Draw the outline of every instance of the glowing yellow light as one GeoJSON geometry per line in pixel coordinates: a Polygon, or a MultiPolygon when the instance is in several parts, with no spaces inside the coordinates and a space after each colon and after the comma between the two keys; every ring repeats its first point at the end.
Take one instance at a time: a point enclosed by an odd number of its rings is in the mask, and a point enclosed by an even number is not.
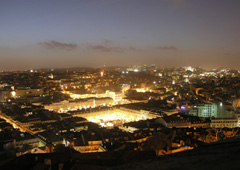
{"type": "Polygon", "coordinates": [[[15,99],[16,93],[15,91],[14,91],[11,92],[12,97],[14,97],[15,99]]]}
{"type": "Polygon", "coordinates": [[[146,90],[142,88],[140,88],[136,89],[137,92],[141,92],[145,93],[146,91],[146,90]]]}

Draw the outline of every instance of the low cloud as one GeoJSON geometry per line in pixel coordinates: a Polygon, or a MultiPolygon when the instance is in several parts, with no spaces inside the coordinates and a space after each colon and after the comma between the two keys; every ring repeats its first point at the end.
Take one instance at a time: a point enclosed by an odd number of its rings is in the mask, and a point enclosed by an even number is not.
{"type": "Polygon", "coordinates": [[[72,43],[64,43],[53,40],[52,41],[44,42],[43,42],[39,44],[45,47],[45,48],[54,49],[62,49],[69,50],[77,48],[77,45],[72,43]]]}
{"type": "Polygon", "coordinates": [[[138,50],[134,47],[130,46],[128,49],[132,51],[136,51],[138,50]]]}
{"type": "Polygon", "coordinates": [[[123,52],[124,49],[119,47],[112,47],[104,45],[92,45],[88,44],[87,48],[92,50],[96,50],[104,52],[113,52],[111,51],[119,52],[123,52]]]}
{"type": "Polygon", "coordinates": [[[105,46],[109,46],[110,45],[114,43],[110,40],[105,40],[104,43],[105,46]]]}
{"type": "Polygon", "coordinates": [[[157,46],[156,49],[159,50],[164,50],[175,51],[178,49],[176,47],[171,45],[172,46],[157,46]]]}
{"type": "Polygon", "coordinates": [[[131,46],[126,48],[115,46],[111,45],[113,44],[112,41],[107,40],[102,44],[95,45],[89,44],[86,45],[87,49],[93,50],[97,50],[103,52],[119,52],[130,51],[134,51],[138,50],[136,48],[131,46]]]}

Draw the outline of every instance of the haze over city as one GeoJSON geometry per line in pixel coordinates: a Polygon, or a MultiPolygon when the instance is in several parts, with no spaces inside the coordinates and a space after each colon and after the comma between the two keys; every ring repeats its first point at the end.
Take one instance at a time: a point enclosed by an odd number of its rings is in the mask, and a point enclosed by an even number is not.
{"type": "Polygon", "coordinates": [[[0,57],[1,61],[0,66],[0,71],[22,70],[35,68],[78,67],[86,66],[93,67],[124,65],[133,65],[154,64],[163,67],[176,67],[189,65],[210,68],[221,67],[240,68],[237,62],[240,52],[239,48],[240,42],[240,24],[239,20],[240,12],[240,1],[234,0],[123,0],[70,0],[66,1],[62,0],[44,0],[38,1],[26,0],[0,1],[0,19],[1,23],[0,36],[0,57]]]}

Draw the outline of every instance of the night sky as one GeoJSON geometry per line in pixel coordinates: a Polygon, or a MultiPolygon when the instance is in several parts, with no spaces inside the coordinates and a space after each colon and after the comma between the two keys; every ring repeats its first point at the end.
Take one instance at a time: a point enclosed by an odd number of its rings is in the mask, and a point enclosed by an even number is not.
{"type": "Polygon", "coordinates": [[[86,66],[95,67],[125,65],[154,64],[162,67],[197,66],[201,66],[205,68],[227,67],[240,69],[240,0],[0,0],[0,71],[19,70],[35,68],[78,67],[84,67],[86,66]]]}

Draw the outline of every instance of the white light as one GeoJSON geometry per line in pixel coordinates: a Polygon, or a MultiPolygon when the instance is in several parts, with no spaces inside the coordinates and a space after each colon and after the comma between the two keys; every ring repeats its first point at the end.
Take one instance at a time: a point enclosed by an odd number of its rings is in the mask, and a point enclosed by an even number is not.
{"type": "Polygon", "coordinates": [[[14,91],[12,91],[11,94],[13,98],[16,96],[16,92],[14,91]]]}
{"type": "Polygon", "coordinates": [[[134,72],[138,72],[139,70],[138,69],[134,69],[134,72]]]}

